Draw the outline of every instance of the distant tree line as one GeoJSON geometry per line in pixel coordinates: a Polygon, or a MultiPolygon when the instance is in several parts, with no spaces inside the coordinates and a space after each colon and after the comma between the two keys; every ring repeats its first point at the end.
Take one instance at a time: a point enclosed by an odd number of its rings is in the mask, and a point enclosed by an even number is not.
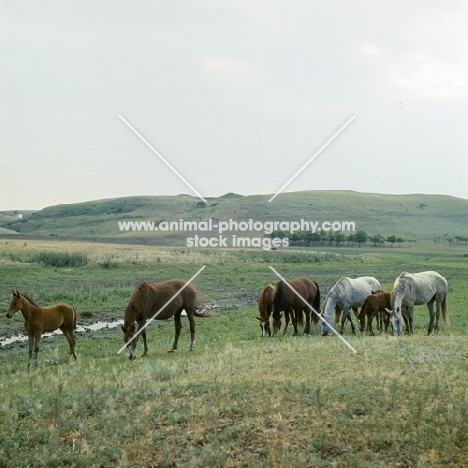
{"type": "Polygon", "coordinates": [[[272,238],[277,237],[281,239],[287,237],[291,246],[334,246],[338,247],[342,245],[353,246],[357,245],[359,247],[368,242],[372,243],[375,247],[384,245],[387,241],[393,247],[394,243],[400,246],[407,241],[410,244],[417,242],[416,240],[406,240],[400,237],[394,235],[385,237],[379,234],[371,236],[364,231],[360,230],[350,234],[346,234],[342,232],[326,232],[322,231],[313,233],[309,231],[303,231],[291,233],[287,231],[277,230],[267,236],[272,238]]]}
{"type": "Polygon", "coordinates": [[[459,236],[461,235],[453,236],[448,235],[450,234],[445,234],[442,236],[434,236],[434,243],[438,243],[445,242],[449,243],[451,245],[468,245],[468,237],[466,236],[459,236]]]}

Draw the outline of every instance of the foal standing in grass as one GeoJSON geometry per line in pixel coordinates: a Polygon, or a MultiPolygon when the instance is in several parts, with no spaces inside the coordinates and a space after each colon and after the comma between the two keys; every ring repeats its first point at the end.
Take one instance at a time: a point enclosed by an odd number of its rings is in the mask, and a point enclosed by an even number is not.
{"type": "Polygon", "coordinates": [[[70,353],[76,361],[75,342],[75,338],[74,331],[76,327],[76,311],[72,306],[64,304],[59,304],[49,307],[38,307],[32,300],[16,291],[12,291],[13,296],[10,302],[6,315],[8,318],[12,318],[17,311],[21,311],[24,319],[24,326],[29,338],[29,356],[28,367],[32,358],[32,354],[34,349],[34,358],[37,362],[40,341],[43,333],[50,332],[60,329],[67,339],[70,347],[70,353]]]}

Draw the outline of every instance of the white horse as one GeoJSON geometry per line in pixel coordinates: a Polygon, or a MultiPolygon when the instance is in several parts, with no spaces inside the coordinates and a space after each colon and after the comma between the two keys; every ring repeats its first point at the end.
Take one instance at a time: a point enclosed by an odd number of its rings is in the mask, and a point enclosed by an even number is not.
{"type": "MultiPolygon", "coordinates": [[[[340,334],[343,333],[345,321],[350,318],[349,309],[354,308],[361,307],[365,299],[370,295],[372,291],[380,289],[380,285],[379,281],[372,277],[367,276],[354,279],[347,277],[343,277],[339,279],[329,292],[325,300],[323,316],[329,324],[333,326],[333,313],[336,308],[342,309],[342,313],[340,334]]],[[[327,336],[330,331],[330,327],[322,320],[321,331],[322,336],[327,336]]]]}
{"type": "Polygon", "coordinates": [[[449,321],[446,301],[447,287],[447,282],[445,278],[435,271],[428,271],[414,274],[405,272],[401,273],[394,283],[394,288],[391,295],[391,300],[392,310],[385,309],[390,316],[394,331],[394,336],[400,336],[404,319],[406,327],[408,333],[412,333],[413,311],[414,305],[420,305],[427,304],[430,320],[428,330],[428,336],[433,330],[438,331],[438,323],[441,309],[442,311],[442,316],[445,326],[449,321]],[[436,312],[434,312],[433,302],[436,302],[436,312]],[[433,327],[434,322],[435,317],[435,328],[433,327]]]}

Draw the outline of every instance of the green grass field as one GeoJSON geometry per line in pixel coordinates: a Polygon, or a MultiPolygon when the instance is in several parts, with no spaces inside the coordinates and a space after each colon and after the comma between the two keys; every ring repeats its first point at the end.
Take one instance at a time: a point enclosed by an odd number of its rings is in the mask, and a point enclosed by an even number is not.
{"type": "MultiPolygon", "coordinates": [[[[123,310],[136,284],[143,279],[159,281],[177,277],[188,279],[203,265],[208,266],[194,281],[201,302],[220,306],[215,317],[197,319],[196,350],[190,354],[188,322],[185,318],[177,352],[169,355],[175,329],[172,321],[149,325],[149,357],[128,361],[126,351],[116,354],[123,344],[120,328],[77,334],[77,361],[69,363],[67,342],[63,336],[43,339],[38,365],[27,369],[27,350],[23,342],[0,347],[1,399],[0,466],[95,467],[119,466],[164,467],[302,467],[306,466],[385,467],[468,466],[468,402],[466,392],[468,368],[467,260],[464,247],[422,241],[411,247],[302,249],[271,252],[256,250],[195,250],[187,248],[76,242],[0,240],[1,309],[6,312],[12,289],[27,293],[42,306],[64,301],[76,306],[79,324],[123,318],[123,310]],[[354,355],[336,336],[321,337],[317,324],[310,335],[261,338],[256,315],[256,298],[263,285],[278,281],[267,266],[272,265],[286,278],[306,276],[318,282],[323,296],[340,276],[374,275],[388,291],[401,270],[413,272],[435,269],[449,281],[448,304],[452,325],[426,337],[428,314],[424,305],[415,307],[415,334],[409,337],[350,335],[349,325],[344,336],[358,352],[354,355]],[[85,266],[48,266],[49,252],[76,253],[86,257],[85,266]]],[[[1,315],[0,338],[24,333],[19,312],[11,321],[1,315]]]]}

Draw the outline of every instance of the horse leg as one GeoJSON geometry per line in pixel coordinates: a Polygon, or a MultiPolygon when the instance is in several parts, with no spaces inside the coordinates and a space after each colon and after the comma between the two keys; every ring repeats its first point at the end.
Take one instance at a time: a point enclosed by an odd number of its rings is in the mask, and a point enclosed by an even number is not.
{"type": "Polygon", "coordinates": [[[190,351],[193,351],[195,344],[195,324],[194,315],[193,311],[189,312],[190,311],[187,311],[187,315],[189,320],[190,331],[191,337],[190,351]]]}
{"type": "Polygon", "coordinates": [[[367,320],[366,327],[365,329],[367,334],[370,335],[372,335],[372,317],[371,313],[369,313],[365,316],[365,320],[367,320]]]}
{"type": "Polygon", "coordinates": [[[338,306],[336,306],[335,309],[335,323],[339,323],[340,319],[341,319],[341,315],[342,311],[340,307],[338,306]]]}
{"type": "Polygon", "coordinates": [[[407,334],[412,334],[413,332],[413,328],[412,324],[413,320],[413,308],[412,306],[410,307],[403,307],[401,313],[402,311],[402,316],[405,323],[406,329],[407,334]]]}
{"type": "MultiPolygon", "coordinates": [[[[376,318],[377,313],[378,315],[378,311],[374,310],[369,314],[368,323],[369,333],[372,337],[374,335],[373,330],[373,326],[372,328],[374,318],[376,318]]],[[[377,325],[378,330],[379,328],[378,319],[376,319],[377,325]]]]}
{"type": "Polygon", "coordinates": [[[433,311],[434,309],[434,300],[436,304],[436,306],[435,317],[436,321],[434,329],[435,332],[438,332],[439,330],[440,307],[440,304],[441,302],[437,296],[434,296],[434,297],[431,302],[432,302],[431,307],[433,311]]]}
{"type": "MultiPolygon", "coordinates": [[[[349,307],[345,305],[343,308],[341,322],[341,328],[339,333],[342,334],[343,334],[346,320],[350,319],[349,314],[349,307]]],[[[353,329],[353,333],[355,333],[354,331],[354,327],[351,320],[350,321],[353,329]]]]}
{"type": "Polygon", "coordinates": [[[174,342],[172,348],[169,352],[174,352],[177,348],[178,341],[180,333],[182,327],[181,318],[181,310],[178,310],[174,316],[175,330],[175,335],[174,342]]]}
{"type": "Polygon", "coordinates": [[[74,357],[75,361],[76,359],[75,344],[76,342],[73,331],[70,331],[67,329],[62,325],[60,328],[62,332],[65,336],[69,344],[70,350],[70,355],[74,357]]]}
{"type": "Polygon", "coordinates": [[[290,319],[289,315],[289,311],[285,310],[284,314],[285,318],[285,325],[283,333],[283,336],[285,336],[287,332],[287,330],[289,323],[290,319]]]}
{"type": "Polygon", "coordinates": [[[437,297],[436,300],[436,315],[435,332],[438,332],[438,324],[440,316],[441,308],[441,302],[437,297]]]}
{"type": "Polygon", "coordinates": [[[348,309],[348,319],[350,323],[352,331],[352,335],[353,333],[355,336],[356,332],[355,327],[353,322],[352,319],[351,315],[348,309]]]}
{"type": "Polygon", "coordinates": [[[296,310],[298,309],[292,309],[291,314],[291,318],[294,330],[293,336],[297,336],[298,334],[298,329],[297,325],[298,321],[297,317],[299,313],[302,313],[302,309],[296,310]]]}
{"type": "MultiPolygon", "coordinates": [[[[435,298],[432,298],[427,304],[427,306],[429,313],[430,320],[428,330],[428,335],[430,335],[433,330],[435,316],[434,307],[433,308],[435,298]]],[[[437,320],[435,329],[437,330],[437,326],[438,320],[437,320]]]]}
{"type": "Polygon", "coordinates": [[[33,350],[34,344],[34,335],[28,333],[29,347],[29,352],[28,367],[29,367],[31,363],[33,350]]]}
{"type": "Polygon", "coordinates": [[[308,306],[307,308],[304,308],[304,312],[306,317],[306,322],[303,334],[305,335],[309,335],[310,333],[310,328],[311,322],[310,324],[311,311],[308,306]]]}
{"type": "MultiPolygon", "coordinates": [[[[146,331],[146,326],[145,328],[146,323],[146,319],[142,319],[142,320],[138,322],[138,330],[142,330],[140,334],[141,334],[143,341],[144,350],[142,356],[143,357],[147,356],[148,350],[147,340],[146,331]]],[[[136,341],[135,343],[135,359],[136,357],[136,341]]],[[[137,341],[138,337],[138,335],[136,339],[137,341]]]]}
{"type": "Polygon", "coordinates": [[[41,332],[36,332],[34,336],[34,359],[37,365],[38,360],[39,344],[40,346],[41,336],[42,336],[41,332]]]}

